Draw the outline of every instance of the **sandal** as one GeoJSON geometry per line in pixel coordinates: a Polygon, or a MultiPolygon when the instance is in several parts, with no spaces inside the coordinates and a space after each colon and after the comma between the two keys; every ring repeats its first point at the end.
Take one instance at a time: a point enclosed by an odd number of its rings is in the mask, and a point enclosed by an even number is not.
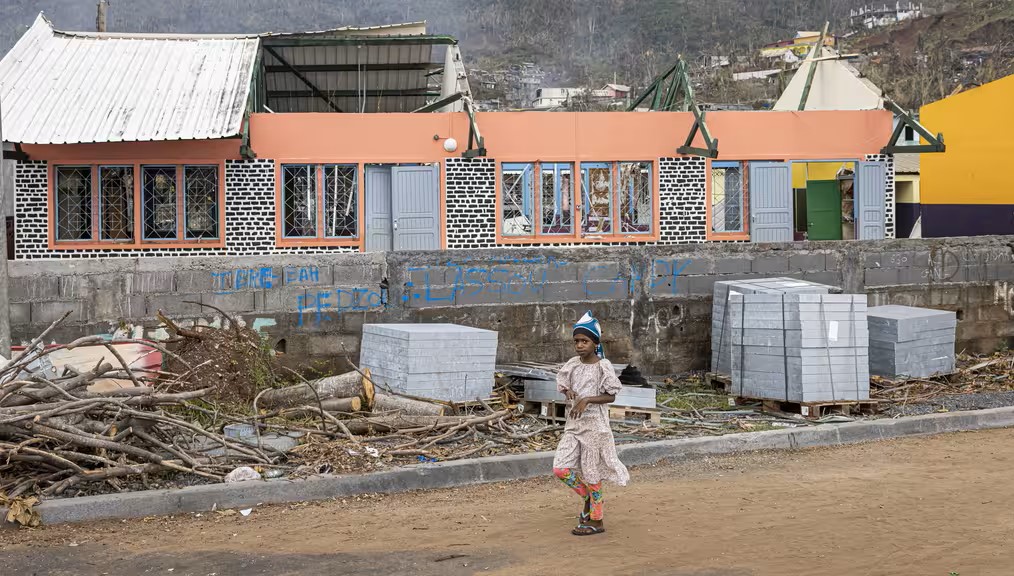
{"type": "Polygon", "coordinates": [[[584,524],[580,524],[572,530],[572,534],[576,536],[587,536],[599,534],[603,533],[606,531],[604,527],[600,527],[589,525],[584,524]]]}

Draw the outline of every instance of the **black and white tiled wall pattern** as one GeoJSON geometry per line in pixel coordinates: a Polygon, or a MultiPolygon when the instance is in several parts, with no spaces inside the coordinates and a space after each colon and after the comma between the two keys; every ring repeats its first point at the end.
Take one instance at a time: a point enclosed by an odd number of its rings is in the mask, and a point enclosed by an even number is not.
{"type": "Polygon", "coordinates": [[[446,203],[446,245],[448,249],[468,249],[491,248],[496,246],[496,220],[498,216],[496,202],[496,163],[494,159],[486,158],[467,159],[463,158],[450,158],[445,161],[444,168],[446,203]]]}

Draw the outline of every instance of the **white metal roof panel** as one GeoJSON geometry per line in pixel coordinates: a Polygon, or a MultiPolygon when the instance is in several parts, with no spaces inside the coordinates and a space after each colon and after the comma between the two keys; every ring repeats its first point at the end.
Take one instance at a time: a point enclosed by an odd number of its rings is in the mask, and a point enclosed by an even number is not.
{"type": "Polygon", "coordinates": [[[215,139],[236,136],[241,131],[259,40],[249,36],[136,35],[66,33],[54,30],[42,14],[0,63],[0,101],[2,110],[4,140],[28,144],[48,144],[215,139]]]}

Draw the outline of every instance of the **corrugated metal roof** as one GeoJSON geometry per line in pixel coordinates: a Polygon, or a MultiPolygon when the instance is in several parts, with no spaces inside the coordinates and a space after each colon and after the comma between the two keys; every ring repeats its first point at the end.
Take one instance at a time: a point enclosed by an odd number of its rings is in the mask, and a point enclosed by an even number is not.
{"type": "Polygon", "coordinates": [[[256,36],[192,35],[69,34],[55,30],[42,14],[0,63],[0,100],[2,104],[4,140],[28,144],[51,144],[214,139],[235,136],[240,134],[259,42],[256,36]]]}

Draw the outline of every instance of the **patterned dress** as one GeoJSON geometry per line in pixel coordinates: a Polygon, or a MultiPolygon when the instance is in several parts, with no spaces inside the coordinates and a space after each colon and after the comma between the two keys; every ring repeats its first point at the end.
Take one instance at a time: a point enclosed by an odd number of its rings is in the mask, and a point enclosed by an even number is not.
{"type": "MultiPolygon", "coordinates": [[[[627,484],[629,477],[628,471],[617,456],[606,404],[589,404],[580,417],[572,418],[568,409],[565,429],[556,451],[553,466],[557,469],[579,469],[581,480],[587,484],[597,484],[604,480],[623,486],[627,484]]],[[[558,389],[562,394],[569,390],[575,393],[577,398],[590,397],[606,394],[615,395],[622,387],[610,362],[604,358],[593,364],[584,364],[578,357],[574,357],[565,364],[557,376],[558,389]]]]}

